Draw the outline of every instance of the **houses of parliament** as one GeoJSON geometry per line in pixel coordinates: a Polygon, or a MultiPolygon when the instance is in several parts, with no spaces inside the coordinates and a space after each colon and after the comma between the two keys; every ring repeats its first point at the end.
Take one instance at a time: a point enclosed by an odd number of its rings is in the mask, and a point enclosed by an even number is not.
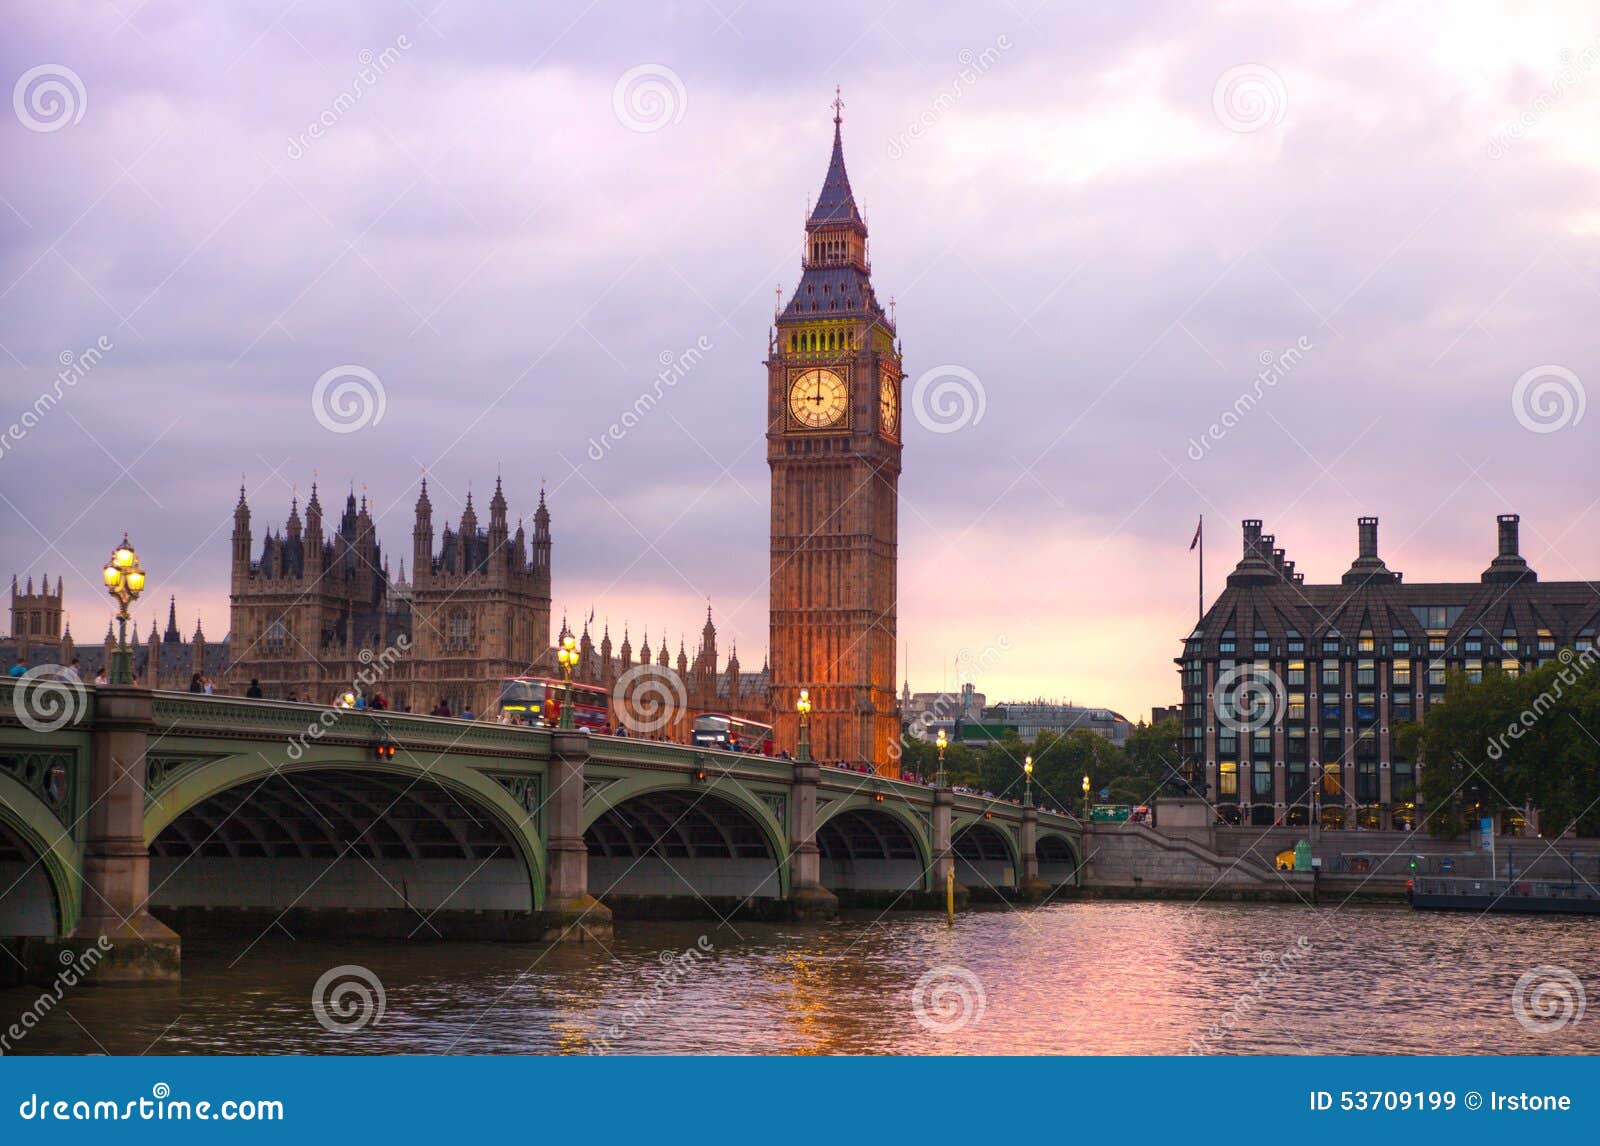
{"type": "MultiPolygon", "coordinates": [[[[607,624],[595,638],[587,621],[573,634],[581,655],[574,679],[611,687],[641,664],[673,674],[684,713],[724,712],[775,724],[776,745],[793,753],[800,738],[795,703],[804,688],[813,702],[810,736],[816,758],[893,770],[900,727],[895,682],[897,571],[897,487],[900,470],[902,358],[895,327],[872,288],[866,223],[854,200],[843,157],[840,102],[835,99],[832,150],[821,192],[807,217],[800,279],[769,335],[764,408],[771,484],[769,662],[756,672],[743,672],[735,649],[722,661],[710,610],[692,655],[682,637],[674,658],[663,630],[654,649],[646,632],[636,652],[626,627],[615,647],[607,624]]],[[[383,677],[367,688],[396,709],[496,715],[502,679],[522,675],[556,676],[554,647],[568,634],[565,618],[551,641],[552,524],[542,489],[528,529],[512,522],[507,496],[498,478],[483,522],[469,494],[460,519],[437,529],[425,478],[415,504],[411,548],[393,576],[366,499],[350,491],[337,518],[326,516],[315,484],[303,507],[294,499],[282,524],[258,532],[243,486],[234,509],[230,569],[230,632],[219,642],[179,634],[177,601],[169,599],[166,628],[135,639],[135,672],[150,687],[182,689],[199,673],[221,692],[327,704],[381,664],[383,677]]],[[[0,654],[31,664],[69,664],[76,655],[85,681],[110,658],[114,638],[80,649],[65,622],[65,592],[59,576],[54,587],[12,584],[12,639],[0,643],[0,654]]]]}

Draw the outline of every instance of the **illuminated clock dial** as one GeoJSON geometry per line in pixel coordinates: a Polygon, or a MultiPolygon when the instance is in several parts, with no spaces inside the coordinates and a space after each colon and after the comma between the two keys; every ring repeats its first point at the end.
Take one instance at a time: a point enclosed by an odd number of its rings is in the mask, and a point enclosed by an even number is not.
{"type": "Polygon", "coordinates": [[[882,377],[880,385],[880,419],[882,432],[892,435],[897,432],[899,415],[898,404],[898,393],[895,378],[886,372],[882,377]]]}
{"type": "Polygon", "coordinates": [[[801,374],[792,384],[789,399],[790,411],[797,423],[808,428],[819,429],[838,424],[844,417],[847,406],[847,388],[842,378],[830,370],[812,369],[801,374]]]}

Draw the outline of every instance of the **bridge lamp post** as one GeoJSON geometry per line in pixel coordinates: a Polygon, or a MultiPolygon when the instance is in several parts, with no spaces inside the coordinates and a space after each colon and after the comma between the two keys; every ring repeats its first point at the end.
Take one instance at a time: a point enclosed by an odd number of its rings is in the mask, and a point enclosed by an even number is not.
{"type": "Polygon", "coordinates": [[[806,764],[811,763],[809,729],[809,719],[812,707],[808,689],[801,689],[796,704],[799,722],[799,737],[797,751],[797,763],[806,764]]]}
{"type": "Polygon", "coordinates": [[[119,603],[117,618],[119,626],[118,646],[113,655],[108,678],[111,685],[129,685],[133,684],[132,655],[127,643],[127,624],[130,616],[129,607],[141,594],[145,586],[146,577],[138,558],[125,533],[121,543],[114,551],[103,571],[103,579],[108,591],[119,603]]]}
{"type": "Polygon", "coordinates": [[[571,682],[572,674],[579,661],[579,654],[574,636],[568,634],[563,639],[557,655],[559,664],[563,672],[564,688],[562,708],[558,724],[561,729],[573,729],[574,725],[571,700],[571,682]]]}
{"type": "Polygon", "coordinates": [[[1033,801],[1031,790],[1031,780],[1034,768],[1032,755],[1025,757],[1023,769],[1025,774],[1025,786],[1024,807],[1033,807],[1033,801]]]}
{"type": "Polygon", "coordinates": [[[1085,774],[1082,779],[1082,789],[1084,800],[1084,815],[1086,820],[1091,818],[1091,806],[1090,801],[1091,783],[1089,775],[1085,774]]]}
{"type": "Polygon", "coordinates": [[[945,768],[945,751],[948,746],[948,742],[945,729],[941,728],[937,731],[936,744],[938,759],[938,766],[935,781],[935,789],[944,789],[947,785],[947,780],[945,768]]]}

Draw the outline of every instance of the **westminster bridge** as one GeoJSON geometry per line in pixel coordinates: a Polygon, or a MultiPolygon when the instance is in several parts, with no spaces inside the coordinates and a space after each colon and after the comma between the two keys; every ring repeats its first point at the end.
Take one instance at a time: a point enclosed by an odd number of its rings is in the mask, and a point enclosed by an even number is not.
{"type": "Polygon", "coordinates": [[[414,715],[129,688],[61,686],[45,710],[9,682],[0,687],[0,935],[34,967],[105,937],[101,979],[149,982],[177,976],[181,935],[262,934],[278,926],[291,935],[582,941],[610,936],[613,916],[824,918],[840,906],[943,907],[951,871],[958,898],[1029,898],[1081,881],[1082,827],[1072,816],[815,764],[628,738],[414,715]]]}

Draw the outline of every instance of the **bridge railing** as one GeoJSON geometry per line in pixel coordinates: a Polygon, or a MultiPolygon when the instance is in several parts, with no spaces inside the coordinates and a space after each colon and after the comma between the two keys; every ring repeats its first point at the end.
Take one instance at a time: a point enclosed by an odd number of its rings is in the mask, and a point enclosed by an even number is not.
{"type": "Polygon", "coordinates": [[[309,742],[372,743],[387,741],[432,749],[544,758],[549,756],[550,733],[547,729],[371,709],[348,709],[319,704],[160,691],[154,693],[156,726],[166,734],[192,734],[216,737],[283,737],[286,746],[297,744],[303,749],[309,742]]]}

